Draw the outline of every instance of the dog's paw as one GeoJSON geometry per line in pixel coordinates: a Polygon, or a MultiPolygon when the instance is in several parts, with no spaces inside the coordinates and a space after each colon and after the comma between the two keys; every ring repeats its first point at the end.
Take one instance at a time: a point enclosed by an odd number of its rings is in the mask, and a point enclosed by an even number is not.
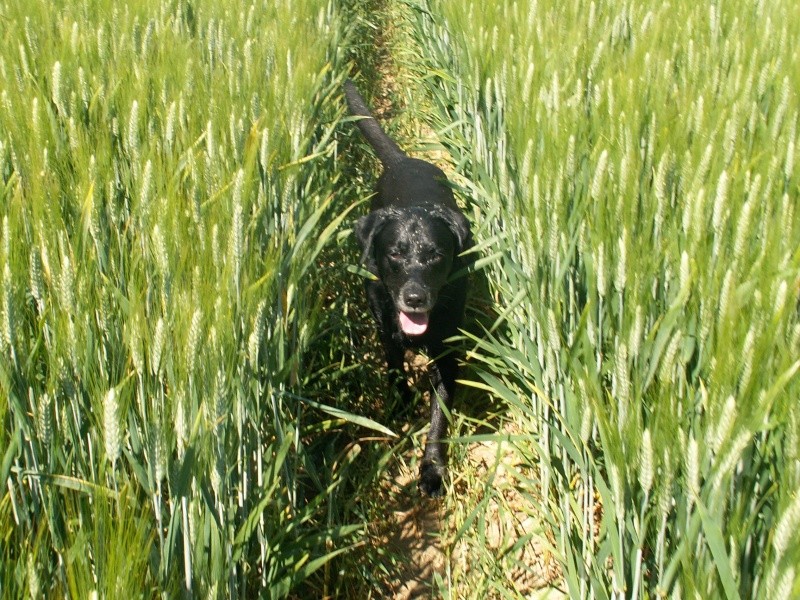
{"type": "Polygon", "coordinates": [[[419,487],[423,493],[432,498],[437,498],[443,496],[445,491],[443,482],[446,474],[446,469],[443,465],[428,461],[424,461],[420,469],[419,487]]]}

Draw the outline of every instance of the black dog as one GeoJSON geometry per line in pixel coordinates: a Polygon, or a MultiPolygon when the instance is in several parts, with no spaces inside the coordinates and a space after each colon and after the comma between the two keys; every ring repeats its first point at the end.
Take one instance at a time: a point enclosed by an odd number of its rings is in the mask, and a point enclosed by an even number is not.
{"type": "Polygon", "coordinates": [[[406,402],[410,402],[411,394],[403,374],[404,349],[424,347],[435,359],[429,370],[435,394],[431,401],[431,424],[420,473],[419,487],[429,496],[436,497],[443,494],[442,482],[445,473],[446,453],[440,441],[446,434],[447,422],[440,404],[451,408],[458,368],[456,357],[446,351],[444,340],[456,334],[463,318],[466,294],[466,281],[463,277],[471,259],[461,255],[473,245],[469,224],[459,209],[444,173],[433,164],[409,157],[379,126],[352,82],[345,82],[345,94],[351,114],[365,118],[357,120],[358,127],[375,150],[384,168],[378,182],[370,213],[357,221],[355,232],[363,250],[362,262],[378,279],[366,281],[365,286],[370,308],[378,324],[389,367],[396,378],[395,383],[406,402]]]}

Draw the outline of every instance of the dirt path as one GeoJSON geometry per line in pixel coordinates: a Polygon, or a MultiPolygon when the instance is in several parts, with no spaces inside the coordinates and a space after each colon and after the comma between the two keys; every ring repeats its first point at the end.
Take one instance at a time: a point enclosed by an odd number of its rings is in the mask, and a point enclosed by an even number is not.
{"type": "MultiPolygon", "coordinates": [[[[381,545],[391,559],[391,564],[385,566],[384,592],[399,600],[431,597],[431,585],[435,576],[444,572],[447,561],[441,545],[440,529],[443,517],[443,506],[441,502],[423,497],[417,490],[418,467],[417,460],[425,436],[417,435],[407,451],[392,463],[382,479],[379,494],[385,508],[386,520],[373,525],[373,544],[381,545]]],[[[397,38],[402,34],[397,28],[391,1],[379,2],[382,12],[374,17],[379,26],[375,38],[373,67],[377,76],[376,94],[372,101],[375,117],[390,130],[393,121],[399,120],[401,129],[408,127],[403,118],[405,107],[399,104],[403,96],[401,89],[409,76],[394,59],[392,49],[403,42],[397,38]]],[[[419,390],[425,390],[425,357],[408,352],[406,357],[409,379],[419,390]]],[[[412,419],[416,422],[425,418],[430,394],[426,392],[412,419]]],[[[408,151],[406,140],[398,138],[398,143],[408,151]]],[[[425,138],[433,138],[432,132],[426,132],[425,138]]],[[[404,427],[406,434],[411,428],[407,423],[404,427]]],[[[414,131],[413,137],[419,137],[419,131],[414,131]]]]}
{"type": "Polygon", "coordinates": [[[393,575],[386,581],[387,590],[391,593],[393,598],[405,600],[409,599],[430,597],[432,592],[431,588],[435,575],[443,573],[446,565],[445,556],[441,546],[440,530],[442,518],[440,504],[436,501],[420,497],[416,491],[417,471],[402,466],[393,482],[388,504],[386,530],[380,539],[398,561],[393,575]]]}
{"type": "MultiPolygon", "coordinates": [[[[516,491],[513,473],[526,468],[508,445],[493,439],[456,446],[450,451],[450,475],[453,491],[445,499],[433,500],[423,497],[417,489],[418,463],[426,437],[419,429],[427,418],[430,396],[426,391],[415,412],[403,429],[411,441],[387,466],[375,491],[384,518],[376,517],[370,530],[371,542],[386,558],[377,570],[385,573],[378,578],[383,589],[371,597],[390,597],[400,599],[439,597],[441,587],[448,588],[454,597],[471,598],[483,596],[480,586],[472,587],[473,582],[486,579],[486,571],[506,571],[504,578],[509,588],[526,597],[539,598],[563,598],[552,585],[559,580],[558,570],[541,529],[541,520],[532,509],[530,502],[516,491]],[[485,507],[481,525],[481,534],[460,531],[472,508],[482,503],[485,507]],[[486,481],[492,481],[492,490],[486,490],[486,481]],[[520,548],[512,552],[507,550],[516,545],[520,548]],[[530,542],[517,544],[523,538],[530,542]]],[[[436,163],[452,178],[457,179],[449,154],[440,144],[435,132],[418,117],[425,104],[406,106],[406,102],[417,102],[413,92],[422,90],[407,66],[412,43],[402,11],[410,9],[404,4],[384,0],[378,2],[379,13],[371,16],[377,25],[372,68],[376,86],[372,103],[376,117],[409,153],[436,163]],[[415,152],[415,148],[425,148],[425,152],[415,152]]],[[[426,357],[406,355],[409,377],[422,390],[428,390],[425,374],[426,357]]],[[[458,421],[451,430],[451,435],[469,436],[475,433],[475,424],[467,425],[463,416],[453,415],[458,421]]],[[[496,424],[502,433],[513,433],[513,424],[496,424]]]]}

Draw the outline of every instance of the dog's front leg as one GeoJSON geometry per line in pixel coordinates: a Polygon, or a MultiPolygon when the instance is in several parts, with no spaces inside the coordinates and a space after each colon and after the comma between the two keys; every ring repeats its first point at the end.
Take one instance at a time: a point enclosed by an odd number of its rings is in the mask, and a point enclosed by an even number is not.
{"type": "Polygon", "coordinates": [[[396,312],[393,300],[383,284],[378,281],[366,281],[365,289],[370,309],[378,327],[380,337],[383,347],[389,373],[390,387],[398,391],[400,402],[389,400],[387,414],[391,417],[396,417],[407,411],[413,401],[413,395],[405,377],[404,360],[405,350],[400,342],[394,316],[396,312]]]}
{"type": "Polygon", "coordinates": [[[410,409],[413,399],[413,394],[408,384],[405,372],[404,363],[405,349],[387,336],[383,341],[384,350],[386,356],[390,382],[391,387],[396,389],[400,397],[401,404],[398,406],[396,402],[391,404],[390,416],[396,417],[401,416],[410,409]]]}
{"type": "Polygon", "coordinates": [[[444,494],[443,481],[446,472],[447,454],[441,440],[447,435],[448,420],[442,406],[446,407],[449,413],[452,405],[458,368],[456,358],[450,354],[436,359],[430,369],[433,392],[431,399],[431,422],[420,472],[419,486],[423,492],[432,497],[438,497],[444,494]]]}

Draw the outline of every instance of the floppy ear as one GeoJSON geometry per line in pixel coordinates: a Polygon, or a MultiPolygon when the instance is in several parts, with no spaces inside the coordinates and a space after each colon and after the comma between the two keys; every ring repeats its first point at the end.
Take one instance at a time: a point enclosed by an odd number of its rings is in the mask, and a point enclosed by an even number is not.
{"type": "Polygon", "coordinates": [[[371,272],[377,275],[377,263],[374,252],[374,243],[375,237],[384,227],[393,215],[393,211],[386,209],[378,209],[358,219],[354,228],[355,234],[362,248],[362,256],[360,262],[371,272]]]}
{"type": "MultiPolygon", "coordinates": [[[[434,216],[444,222],[450,230],[456,239],[457,245],[456,253],[460,254],[471,248],[474,242],[472,237],[469,223],[465,216],[460,211],[445,207],[440,207],[435,211],[434,216]]],[[[460,260],[465,267],[475,261],[471,254],[460,259],[460,260]]]]}

